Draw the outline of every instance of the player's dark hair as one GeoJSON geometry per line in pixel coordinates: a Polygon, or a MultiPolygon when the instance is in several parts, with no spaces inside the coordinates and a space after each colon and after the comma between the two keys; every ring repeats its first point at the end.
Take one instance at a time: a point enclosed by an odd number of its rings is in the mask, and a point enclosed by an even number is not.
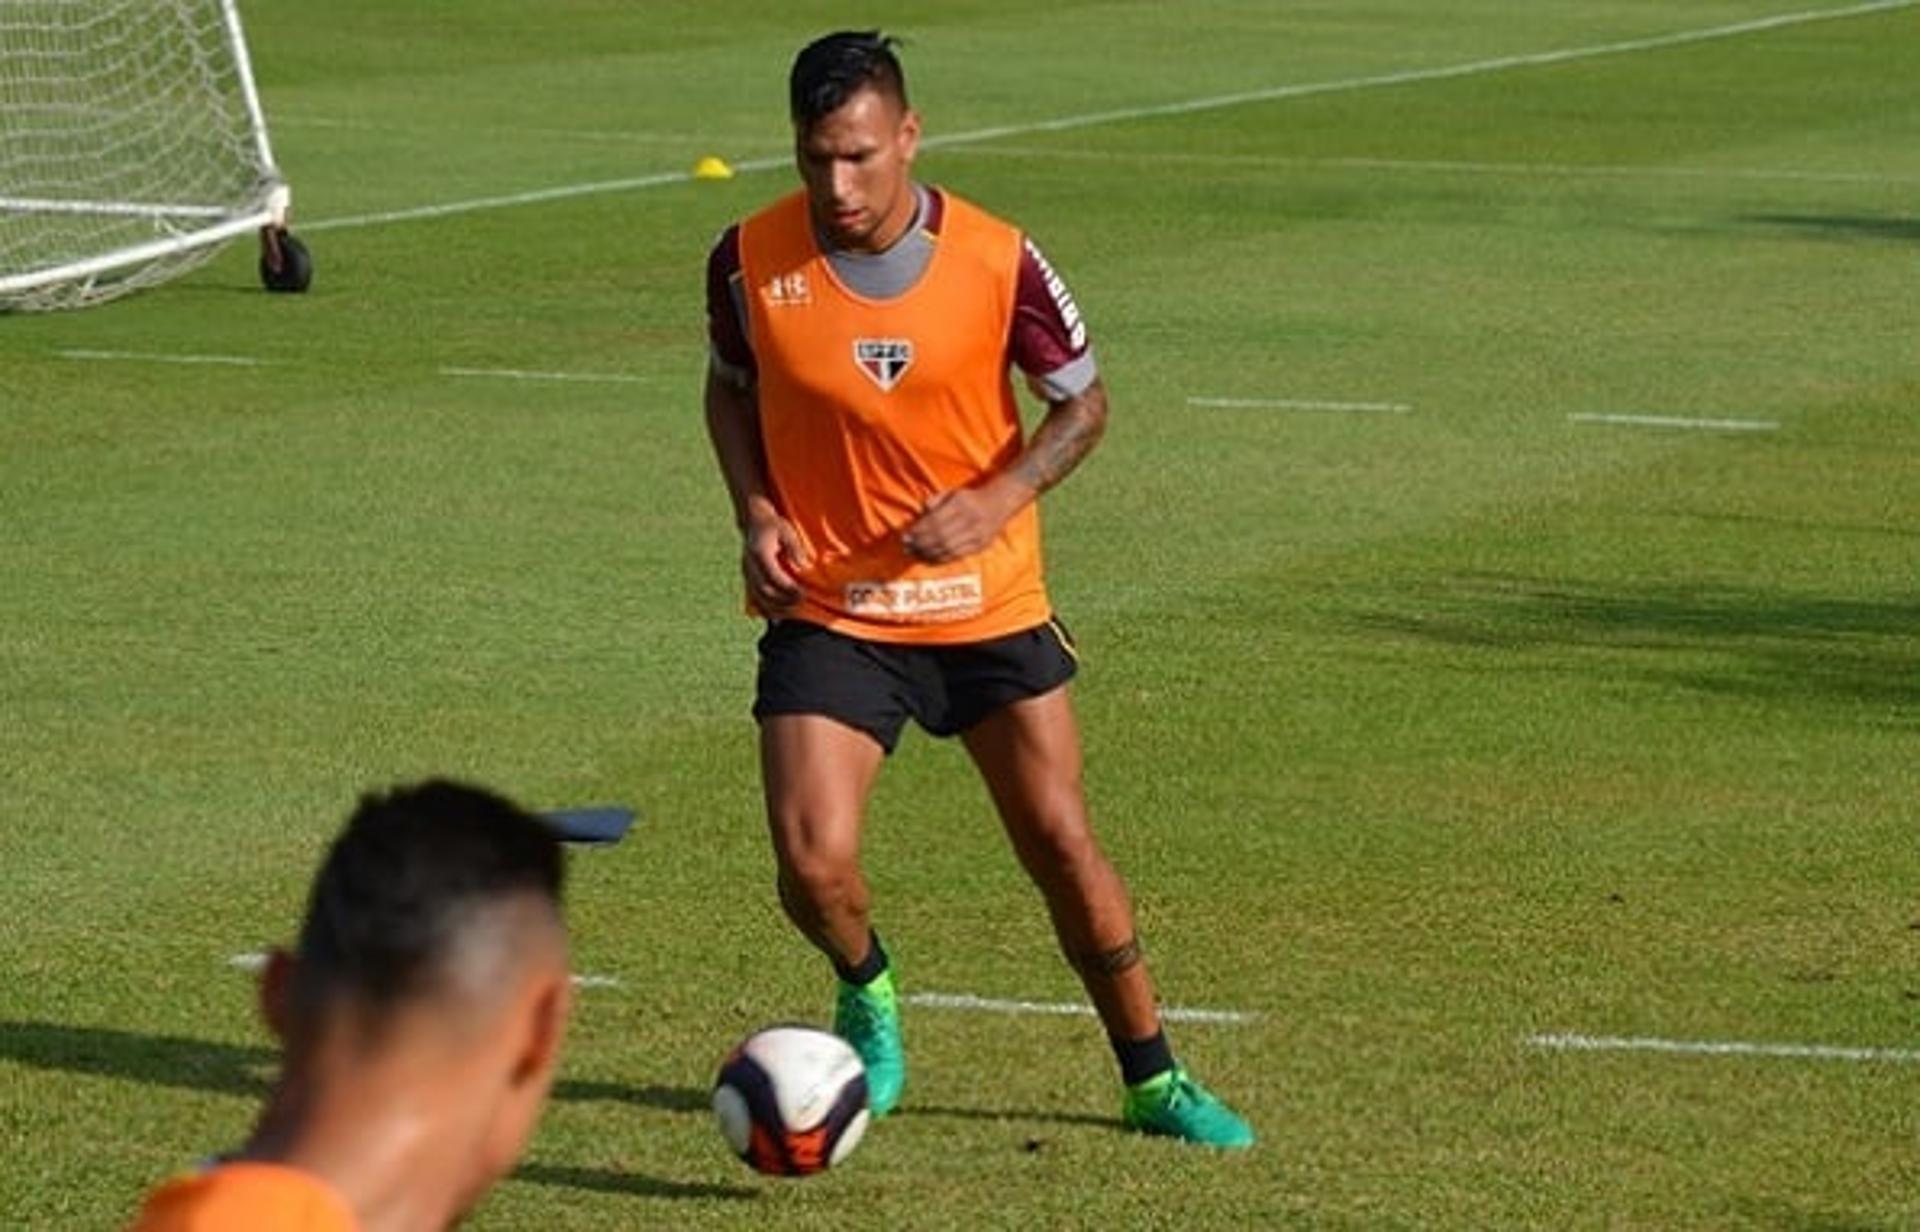
{"type": "Polygon", "coordinates": [[[552,828],[491,791],[445,780],[435,780],[364,797],[330,850],[315,879],[298,943],[298,996],[308,1006],[335,994],[347,994],[379,1009],[424,990],[460,950],[463,927],[474,913],[526,895],[560,908],[565,868],[558,838],[552,828]]]}
{"type": "Polygon", "coordinates": [[[843,106],[858,91],[868,87],[896,100],[903,109],[908,105],[904,73],[895,52],[900,41],[877,30],[835,32],[815,40],[798,53],[791,70],[789,83],[791,119],[804,130],[843,106]]]}

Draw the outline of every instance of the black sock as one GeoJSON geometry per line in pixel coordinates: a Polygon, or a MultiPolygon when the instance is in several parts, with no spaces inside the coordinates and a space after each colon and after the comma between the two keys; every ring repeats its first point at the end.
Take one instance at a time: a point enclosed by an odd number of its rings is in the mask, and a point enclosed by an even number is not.
{"type": "Polygon", "coordinates": [[[852,967],[836,958],[833,964],[840,979],[847,983],[858,986],[865,986],[883,974],[888,969],[889,959],[876,932],[870,929],[868,938],[869,946],[866,957],[852,967]]]}
{"type": "Polygon", "coordinates": [[[1137,1085],[1173,1068],[1175,1063],[1163,1029],[1148,1038],[1137,1040],[1125,1040],[1110,1036],[1110,1043],[1120,1064],[1124,1083],[1129,1086],[1137,1085]]]}

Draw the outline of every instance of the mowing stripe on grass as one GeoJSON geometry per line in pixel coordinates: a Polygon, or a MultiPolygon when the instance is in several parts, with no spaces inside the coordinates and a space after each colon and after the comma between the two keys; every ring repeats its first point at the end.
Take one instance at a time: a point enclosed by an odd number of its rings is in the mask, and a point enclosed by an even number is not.
{"type": "MultiPolygon", "coordinates": [[[[919,144],[924,149],[963,146],[1006,137],[1189,114],[1279,100],[1446,80],[1496,72],[1657,50],[1769,31],[1790,26],[1910,8],[1920,0],[1870,0],[1840,8],[1803,10],[1739,22],[1601,44],[1505,56],[1440,66],[1312,83],[1294,84],[984,128],[925,138],[919,144]]],[[[303,223],[301,231],[311,232],[418,220],[691,182],[696,177],[688,170],[550,188],[303,223]]],[[[733,162],[736,174],[791,167],[790,153],[733,162]]]]}
{"type": "MultiPolygon", "coordinates": [[[[227,962],[230,966],[250,972],[258,972],[264,969],[269,958],[265,952],[250,951],[231,955],[227,962]]],[[[617,977],[597,974],[573,974],[570,979],[573,985],[580,988],[621,988],[621,982],[617,977]]]]}
{"type": "MultiPolygon", "coordinates": [[[[1019,1015],[1092,1016],[1097,1012],[1089,1004],[1069,1002],[1042,1002],[985,998],[970,994],[924,992],[905,995],[901,1000],[921,1007],[1019,1015]]],[[[1170,1007],[1162,1007],[1159,1016],[1169,1021],[1228,1024],[1243,1024],[1257,1021],[1259,1014],[1246,1011],[1170,1007]]]]}
{"type": "Polygon", "coordinates": [[[1775,421],[1734,419],[1692,418],[1635,414],[1574,413],[1567,416],[1568,422],[1670,429],[1733,432],[1756,432],[1777,431],[1781,425],[1775,421]]]}
{"type": "Polygon", "coordinates": [[[1903,1063],[1920,1063],[1920,1050],[1876,1048],[1799,1044],[1777,1044],[1737,1041],[1690,1041],[1643,1037],[1592,1036],[1580,1034],[1543,1034],[1525,1037],[1523,1042],[1530,1047],[1559,1051],[1600,1052],[1649,1052],[1690,1055],[1731,1056],[1903,1063]]]}
{"type": "Polygon", "coordinates": [[[1504,163],[1487,161],[1394,159],[1350,156],[1295,160],[1302,164],[1327,166],[1340,169],[1507,176],[1526,175],[1570,177],[1637,178],[1724,181],[1777,181],[1794,183],[1886,185],[1920,183],[1920,176],[1874,172],[1818,171],[1790,168],[1631,165],[1627,164],[1574,164],[1543,162],[1504,163]]]}
{"type": "Polygon", "coordinates": [[[579,384],[615,384],[619,386],[640,386],[652,379],[627,372],[533,372],[524,368],[440,368],[441,376],[473,376],[495,380],[548,380],[552,382],[575,382],[579,384]]]}
{"type": "Polygon", "coordinates": [[[180,355],[110,350],[66,349],[54,352],[61,358],[83,361],[123,361],[189,365],[245,366],[263,366],[271,362],[253,357],[218,355],[180,355]]]}
{"type": "Polygon", "coordinates": [[[1337,412],[1405,414],[1413,410],[1411,404],[1382,402],[1359,402],[1263,398],[1193,396],[1185,399],[1189,406],[1216,408],[1280,409],[1337,412]]]}
{"type": "Polygon", "coordinates": [[[522,370],[514,369],[479,369],[459,367],[443,367],[438,370],[441,375],[462,378],[484,378],[536,382],[609,383],[647,383],[650,378],[633,374],[522,370]]]}

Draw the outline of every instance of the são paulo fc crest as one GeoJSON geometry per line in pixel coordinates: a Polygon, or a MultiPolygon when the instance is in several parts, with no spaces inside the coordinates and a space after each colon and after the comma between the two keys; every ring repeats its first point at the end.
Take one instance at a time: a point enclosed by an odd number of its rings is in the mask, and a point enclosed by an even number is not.
{"type": "Polygon", "coordinates": [[[854,358],[857,365],[883,392],[891,391],[913,363],[913,343],[906,338],[868,339],[860,338],[853,341],[854,358]]]}

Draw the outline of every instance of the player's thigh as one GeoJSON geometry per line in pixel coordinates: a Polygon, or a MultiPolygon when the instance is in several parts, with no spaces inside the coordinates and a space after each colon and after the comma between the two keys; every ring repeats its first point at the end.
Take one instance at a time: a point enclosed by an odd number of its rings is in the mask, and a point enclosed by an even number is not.
{"type": "Polygon", "coordinates": [[[760,726],[761,758],[768,819],[776,853],[785,869],[851,863],[857,856],[861,823],[868,796],[886,752],[872,736],[831,717],[815,714],[779,714],[763,717],[760,726]]]}
{"type": "Polygon", "coordinates": [[[1065,854],[1091,841],[1082,780],[1082,754],[1078,727],[1068,688],[1063,686],[1000,707],[963,733],[963,740],[999,811],[1007,830],[1024,855],[1065,854]]]}

